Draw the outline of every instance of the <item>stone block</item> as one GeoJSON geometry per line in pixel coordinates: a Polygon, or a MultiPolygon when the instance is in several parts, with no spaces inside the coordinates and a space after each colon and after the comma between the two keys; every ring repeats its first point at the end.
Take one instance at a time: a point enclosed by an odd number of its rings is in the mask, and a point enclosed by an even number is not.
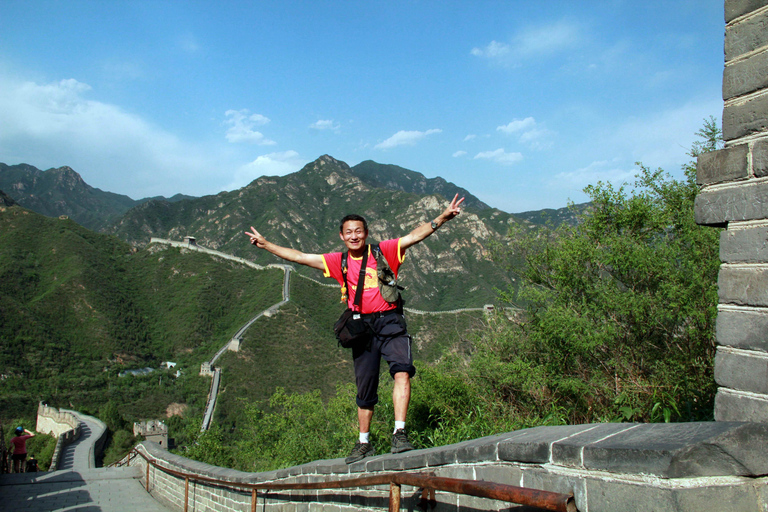
{"type": "Polygon", "coordinates": [[[500,483],[509,485],[522,486],[522,477],[524,472],[518,465],[481,465],[475,466],[475,479],[480,480],[500,483]]]}
{"type": "Polygon", "coordinates": [[[733,25],[726,27],[725,38],[725,61],[727,62],[735,58],[755,50],[768,44],[768,13],[762,12],[743,20],[733,25]]]}
{"type": "Polygon", "coordinates": [[[587,494],[589,502],[588,508],[578,508],[592,512],[612,512],[624,510],[652,510],[656,512],[698,512],[704,510],[727,510],[731,512],[756,512],[761,510],[757,492],[751,486],[749,481],[729,482],[725,485],[714,482],[710,485],[705,485],[687,488],[682,486],[678,487],[652,486],[636,482],[591,479],[586,482],[587,494]]]}
{"type": "Polygon", "coordinates": [[[768,5],[768,0],[725,0],[724,17],[725,22],[728,23],[738,17],[746,14],[768,5]]]}
{"type": "Polygon", "coordinates": [[[707,476],[752,476],[768,474],[768,458],[763,457],[761,447],[768,443],[768,425],[755,423],[723,422],[697,422],[693,423],[644,424],[617,434],[607,439],[585,447],[583,456],[585,469],[615,473],[652,475],[664,478],[687,478],[707,476]]]}
{"type": "Polygon", "coordinates": [[[719,385],[727,388],[763,394],[768,393],[768,354],[759,352],[719,348],[716,353],[714,365],[715,371],[715,381],[719,385]]]}
{"type": "Polygon", "coordinates": [[[695,219],[697,223],[703,225],[722,226],[732,221],[760,220],[768,218],[768,182],[749,182],[739,185],[702,191],[696,196],[694,208],[695,219]]]}
{"type": "Polygon", "coordinates": [[[460,443],[454,446],[456,449],[456,462],[461,463],[468,463],[482,461],[494,461],[498,460],[498,442],[518,436],[523,430],[504,434],[484,437],[460,443]]]}
{"type": "Polygon", "coordinates": [[[716,336],[718,344],[738,348],[768,352],[768,312],[742,309],[721,309],[718,313],[716,325],[716,336]]]}
{"type": "Polygon", "coordinates": [[[545,463],[550,461],[551,455],[551,447],[556,443],[584,431],[594,427],[593,425],[574,425],[572,426],[549,426],[539,427],[518,431],[519,435],[499,443],[498,450],[499,460],[532,463],[545,463]]]}
{"type": "Polygon", "coordinates": [[[723,265],[719,271],[718,280],[718,295],[721,303],[748,306],[768,306],[768,267],[751,266],[747,265],[733,266],[723,265]]]}
{"type": "Polygon", "coordinates": [[[736,391],[725,388],[719,388],[715,398],[714,417],[717,422],[741,421],[754,422],[768,422],[768,396],[736,391]]]}
{"type": "Polygon", "coordinates": [[[725,66],[723,76],[722,94],[724,100],[728,100],[732,98],[757,91],[764,88],[768,87],[768,56],[768,52],[763,52],[754,55],[744,60],[732,63],[725,66]]]}
{"type": "Polygon", "coordinates": [[[697,183],[701,185],[705,185],[740,179],[744,179],[748,177],[748,146],[744,144],[739,145],[720,150],[703,153],[697,158],[697,183]]]}
{"type": "Polygon", "coordinates": [[[555,470],[550,471],[547,467],[531,467],[525,469],[523,473],[523,478],[520,486],[525,488],[536,489],[559,493],[574,496],[576,506],[578,510],[589,510],[586,499],[586,481],[583,474],[572,472],[560,473],[555,470]]]}
{"type": "Polygon", "coordinates": [[[768,225],[745,228],[731,229],[721,232],[720,237],[720,260],[724,263],[768,263],[768,225]]]}
{"type": "MultiPolygon", "coordinates": [[[[752,152],[752,167],[755,177],[763,177],[768,176],[768,140],[760,140],[753,143],[752,152]]],[[[765,75],[768,76],[768,70],[765,75]]]]}
{"type": "Polygon", "coordinates": [[[440,447],[428,450],[427,453],[426,462],[428,467],[433,467],[456,463],[456,445],[440,447]]]}
{"type": "Polygon", "coordinates": [[[725,106],[723,113],[722,128],[724,140],[730,141],[744,136],[768,131],[768,95],[762,94],[744,101],[732,103],[725,106]]]}
{"type": "Polygon", "coordinates": [[[635,426],[637,424],[617,423],[609,423],[605,424],[598,424],[588,425],[591,427],[559,441],[553,443],[551,450],[551,463],[569,467],[583,467],[582,455],[582,451],[584,447],[626,430],[635,426]]]}

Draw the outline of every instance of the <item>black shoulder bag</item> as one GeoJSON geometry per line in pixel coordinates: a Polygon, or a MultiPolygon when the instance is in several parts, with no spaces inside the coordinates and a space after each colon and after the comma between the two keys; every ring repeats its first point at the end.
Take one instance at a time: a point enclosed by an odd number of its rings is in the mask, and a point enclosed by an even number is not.
{"type": "MultiPolygon", "coordinates": [[[[344,348],[352,348],[359,345],[367,345],[372,337],[372,331],[360,312],[347,308],[334,325],[334,331],[339,344],[344,348]]],[[[357,309],[361,309],[362,300],[365,282],[365,277],[368,255],[368,247],[365,248],[353,304],[357,309]]],[[[344,288],[347,289],[347,272],[343,261],[342,270],[344,281],[344,288]]],[[[348,252],[342,256],[344,257],[348,256],[348,252]]]]}

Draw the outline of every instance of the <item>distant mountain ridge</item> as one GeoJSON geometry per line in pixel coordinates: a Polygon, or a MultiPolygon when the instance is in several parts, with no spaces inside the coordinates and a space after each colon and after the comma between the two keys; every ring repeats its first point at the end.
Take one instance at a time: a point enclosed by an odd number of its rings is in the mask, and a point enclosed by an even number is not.
{"type": "MultiPolygon", "coordinates": [[[[274,255],[252,248],[243,232],[253,225],[269,240],[277,244],[317,254],[342,250],[338,222],[345,214],[358,213],[369,219],[370,241],[378,241],[405,235],[420,224],[436,217],[448,203],[447,197],[439,193],[419,194],[406,191],[415,189],[413,183],[424,179],[417,173],[390,166],[371,176],[369,170],[380,171],[372,162],[356,170],[328,155],[324,155],[295,173],[280,177],[260,177],[242,189],[175,203],[149,201],[130,210],[107,231],[137,246],[144,246],[152,236],[180,240],[186,235],[194,235],[201,245],[266,264],[279,261],[274,255]],[[387,187],[378,186],[383,175],[387,176],[387,187]]],[[[413,308],[451,309],[461,307],[477,307],[495,300],[497,287],[505,287],[513,282],[513,276],[490,259],[489,245],[493,240],[503,241],[510,223],[516,220],[509,214],[487,207],[479,211],[468,207],[462,214],[424,242],[410,249],[401,274],[408,290],[407,295],[413,308]]],[[[441,191],[452,197],[460,188],[441,180],[425,181],[416,187],[430,192],[441,191]]],[[[298,267],[299,272],[317,277],[317,271],[298,267]]]]}
{"type": "MultiPolygon", "coordinates": [[[[0,163],[0,190],[4,191],[19,204],[38,213],[52,217],[66,215],[88,229],[99,231],[112,223],[131,208],[147,200],[135,200],[125,195],[102,191],[87,184],[77,172],[68,166],[42,171],[28,164],[10,165],[0,163]]],[[[191,197],[178,194],[167,201],[175,201],[191,197]]]]}
{"type": "MultiPolygon", "coordinates": [[[[441,178],[428,179],[420,173],[397,166],[365,161],[353,167],[328,155],[324,155],[295,172],[284,176],[262,176],[241,189],[196,198],[178,195],[171,198],[149,198],[138,200],[90,187],[69,167],[41,171],[29,165],[8,166],[0,163],[0,188],[22,206],[52,217],[66,215],[87,228],[117,236],[136,247],[143,247],[154,237],[179,240],[188,235],[195,236],[201,245],[240,256],[264,264],[278,261],[272,254],[252,248],[243,233],[251,225],[260,230],[270,241],[311,253],[333,252],[344,248],[338,236],[338,222],[347,213],[360,213],[368,219],[372,242],[405,235],[421,223],[436,217],[456,192],[465,197],[465,209],[461,215],[423,243],[409,250],[402,274],[411,306],[426,309],[450,309],[460,307],[476,307],[495,300],[499,289],[515,283],[514,273],[502,268],[490,259],[490,247],[495,243],[506,243],[505,237],[511,224],[537,225],[548,218],[555,222],[568,221],[571,214],[558,209],[555,216],[530,212],[519,217],[488,206],[468,191],[441,178]]],[[[312,269],[298,268],[299,272],[317,277],[312,269]]]]}
{"type": "Polygon", "coordinates": [[[432,178],[426,178],[423,174],[390,164],[381,164],[368,160],[351,167],[350,172],[371,187],[385,188],[391,190],[397,190],[420,195],[431,195],[438,194],[450,200],[456,193],[465,198],[464,206],[478,210],[490,209],[490,207],[466,190],[440,177],[432,178]]]}

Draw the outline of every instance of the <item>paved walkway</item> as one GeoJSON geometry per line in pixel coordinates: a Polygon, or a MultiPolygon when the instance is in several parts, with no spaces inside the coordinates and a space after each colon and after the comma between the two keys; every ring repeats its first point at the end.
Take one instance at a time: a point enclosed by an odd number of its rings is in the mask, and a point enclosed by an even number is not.
{"type": "Polygon", "coordinates": [[[52,472],[29,473],[0,475],[0,512],[14,512],[33,511],[37,512],[60,511],[95,512],[170,512],[148,494],[139,480],[141,472],[137,466],[125,468],[106,468],[79,470],[60,470],[52,472]]]}
{"type": "Polygon", "coordinates": [[[137,467],[115,468],[95,468],[94,455],[95,443],[103,434],[104,424],[89,416],[75,413],[81,422],[81,437],[64,448],[58,471],[0,475],[0,512],[33,511],[37,512],[58,511],[99,512],[169,512],[168,508],[163,507],[148,494],[140,481],[140,471],[137,467]]]}

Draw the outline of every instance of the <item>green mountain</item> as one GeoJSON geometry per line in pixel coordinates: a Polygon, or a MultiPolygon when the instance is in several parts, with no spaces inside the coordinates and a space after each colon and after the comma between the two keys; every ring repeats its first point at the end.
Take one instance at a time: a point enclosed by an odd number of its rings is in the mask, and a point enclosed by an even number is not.
{"type": "MultiPolygon", "coordinates": [[[[195,236],[200,245],[240,256],[262,264],[278,262],[278,258],[250,246],[244,232],[252,225],[274,243],[313,253],[340,251],[343,246],[338,235],[338,222],[347,213],[360,213],[369,220],[370,240],[375,241],[405,235],[421,223],[437,216],[447,205],[446,198],[460,190],[441,180],[416,179],[421,175],[403,169],[366,162],[354,170],[344,163],[325,155],[296,172],[283,177],[261,177],[241,189],[181,202],[149,201],[130,210],[108,231],[138,247],[147,244],[151,236],[179,240],[188,235],[195,236]],[[424,196],[412,191],[422,189],[435,193],[424,196]],[[425,183],[415,187],[417,180],[425,183]]],[[[512,215],[486,206],[474,198],[476,203],[486,207],[479,210],[469,207],[463,213],[425,241],[409,251],[401,272],[410,305],[415,308],[444,310],[462,307],[478,307],[495,300],[495,289],[513,283],[513,275],[493,263],[488,255],[491,241],[502,241],[510,223],[516,221],[512,215]]],[[[299,267],[298,272],[318,277],[318,272],[299,267]]]]}
{"type": "Polygon", "coordinates": [[[350,169],[351,174],[367,185],[374,188],[384,188],[390,190],[398,190],[419,195],[439,195],[448,200],[452,199],[457,192],[460,197],[465,197],[464,206],[474,210],[484,210],[490,207],[466,190],[440,177],[430,179],[419,173],[394,165],[381,164],[368,160],[360,163],[350,169]]]}
{"type": "MultiPolygon", "coordinates": [[[[26,208],[50,217],[68,216],[80,224],[90,229],[98,231],[111,224],[132,207],[149,199],[136,201],[127,196],[104,191],[87,185],[78,173],[69,167],[63,167],[42,171],[30,165],[22,164],[10,166],[0,162],[0,189],[4,190],[17,202],[26,208]]],[[[179,194],[168,200],[172,202],[188,198],[179,194]]]]}
{"type": "Polygon", "coordinates": [[[131,417],[160,414],[173,401],[205,401],[207,381],[196,376],[201,362],[208,360],[252,315],[281,300],[283,272],[277,269],[256,271],[241,264],[218,260],[200,253],[153,245],[139,252],[117,238],[93,232],[70,220],[46,217],[17,206],[0,207],[0,366],[2,370],[1,410],[11,413],[42,400],[57,406],[79,406],[91,411],[110,400],[118,402],[131,417]],[[185,374],[179,379],[160,377],[160,384],[153,378],[137,387],[117,374],[126,369],[150,367],[158,369],[160,361],[176,361],[185,374]]]}

